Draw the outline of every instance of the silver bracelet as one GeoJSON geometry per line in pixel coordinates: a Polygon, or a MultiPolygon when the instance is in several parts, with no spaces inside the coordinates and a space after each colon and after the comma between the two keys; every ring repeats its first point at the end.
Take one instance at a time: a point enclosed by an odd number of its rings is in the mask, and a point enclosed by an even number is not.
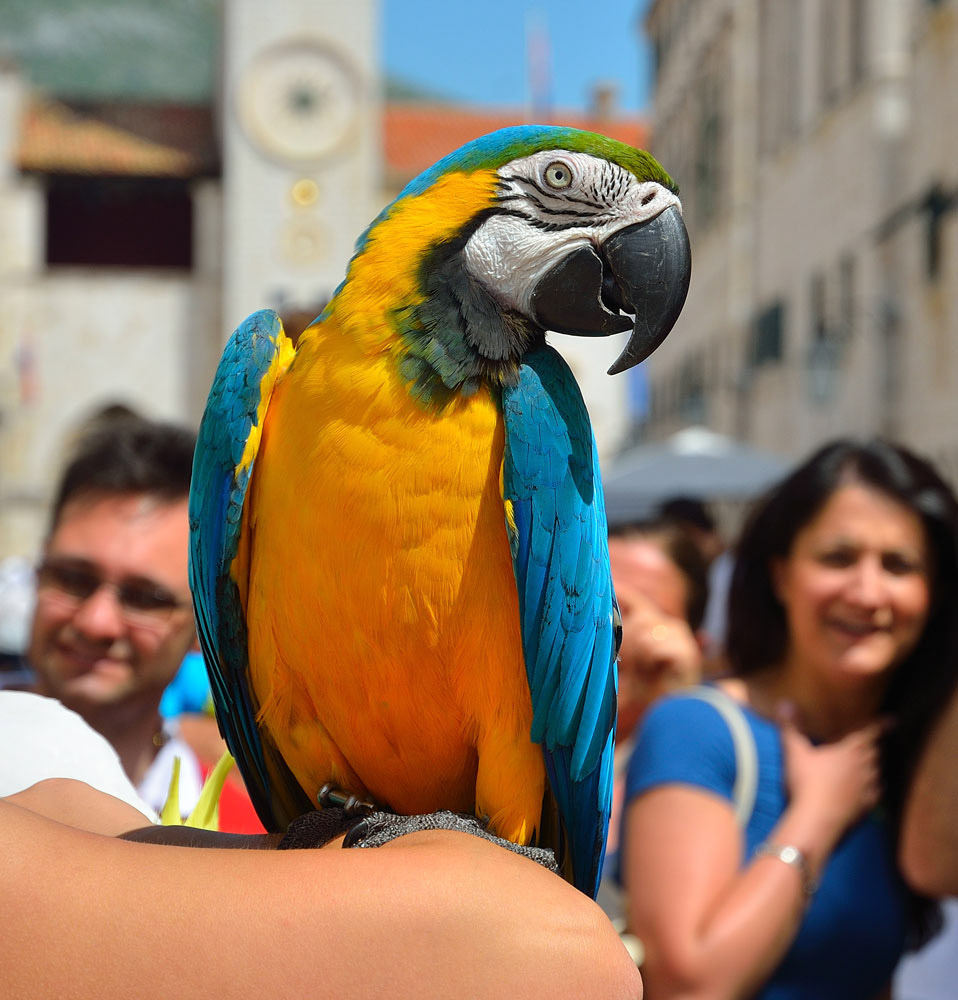
{"type": "Polygon", "coordinates": [[[807,859],[803,851],[793,845],[788,844],[782,845],[767,841],[759,845],[755,853],[756,858],[766,856],[773,857],[794,868],[800,875],[802,891],[807,901],[811,899],[818,887],[818,882],[812,878],[807,859]]]}

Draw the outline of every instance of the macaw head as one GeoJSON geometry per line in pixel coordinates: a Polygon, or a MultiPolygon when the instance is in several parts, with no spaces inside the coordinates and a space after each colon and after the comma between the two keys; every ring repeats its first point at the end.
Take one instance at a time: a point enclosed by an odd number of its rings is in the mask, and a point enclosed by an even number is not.
{"type": "Polygon", "coordinates": [[[443,159],[412,181],[361,237],[344,288],[365,269],[403,287],[395,311],[404,344],[403,374],[424,390],[438,378],[447,390],[469,392],[483,379],[509,383],[526,351],[542,341],[546,330],[585,336],[605,336],[631,330],[631,337],[609,374],[621,372],[645,359],[669,334],[685,301],[692,269],[689,244],[675,184],[650,154],[594,133],[562,127],[529,125],[503,129],[475,140],[443,159]]]}

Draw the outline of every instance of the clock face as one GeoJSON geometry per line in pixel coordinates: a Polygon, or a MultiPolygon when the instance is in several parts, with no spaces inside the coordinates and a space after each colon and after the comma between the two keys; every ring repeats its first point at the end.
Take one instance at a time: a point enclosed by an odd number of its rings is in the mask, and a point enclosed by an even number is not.
{"type": "Polygon", "coordinates": [[[320,160],[337,151],[350,140],[356,127],[360,91],[357,74],[343,56],[321,43],[298,41],[272,47],[255,59],[241,80],[238,95],[238,109],[241,122],[250,139],[267,155],[286,162],[304,163],[320,160]]]}

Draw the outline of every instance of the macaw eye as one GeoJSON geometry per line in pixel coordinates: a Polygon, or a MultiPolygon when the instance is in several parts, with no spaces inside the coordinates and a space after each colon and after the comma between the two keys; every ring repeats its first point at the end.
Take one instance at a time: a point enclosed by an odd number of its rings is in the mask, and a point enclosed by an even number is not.
{"type": "Polygon", "coordinates": [[[571,185],[573,178],[573,174],[571,168],[565,163],[561,161],[554,161],[545,168],[544,175],[545,182],[551,187],[555,189],[564,189],[571,185]]]}

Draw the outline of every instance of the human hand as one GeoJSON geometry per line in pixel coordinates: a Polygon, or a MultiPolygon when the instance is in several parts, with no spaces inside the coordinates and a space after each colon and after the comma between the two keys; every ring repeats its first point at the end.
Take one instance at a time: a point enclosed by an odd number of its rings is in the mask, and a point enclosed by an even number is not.
{"type": "Polygon", "coordinates": [[[888,724],[883,720],[877,720],[851,732],[835,742],[815,745],[797,728],[793,707],[784,704],[779,712],[786,778],[792,809],[801,813],[831,848],[847,828],[878,803],[881,793],[879,740],[888,724]]]}
{"type": "Polygon", "coordinates": [[[623,640],[619,655],[619,727],[627,734],[650,703],[665,693],[695,684],[701,679],[702,652],[688,624],[682,619],[662,612],[654,602],[636,589],[620,589],[617,593],[623,628],[623,640]]]}

